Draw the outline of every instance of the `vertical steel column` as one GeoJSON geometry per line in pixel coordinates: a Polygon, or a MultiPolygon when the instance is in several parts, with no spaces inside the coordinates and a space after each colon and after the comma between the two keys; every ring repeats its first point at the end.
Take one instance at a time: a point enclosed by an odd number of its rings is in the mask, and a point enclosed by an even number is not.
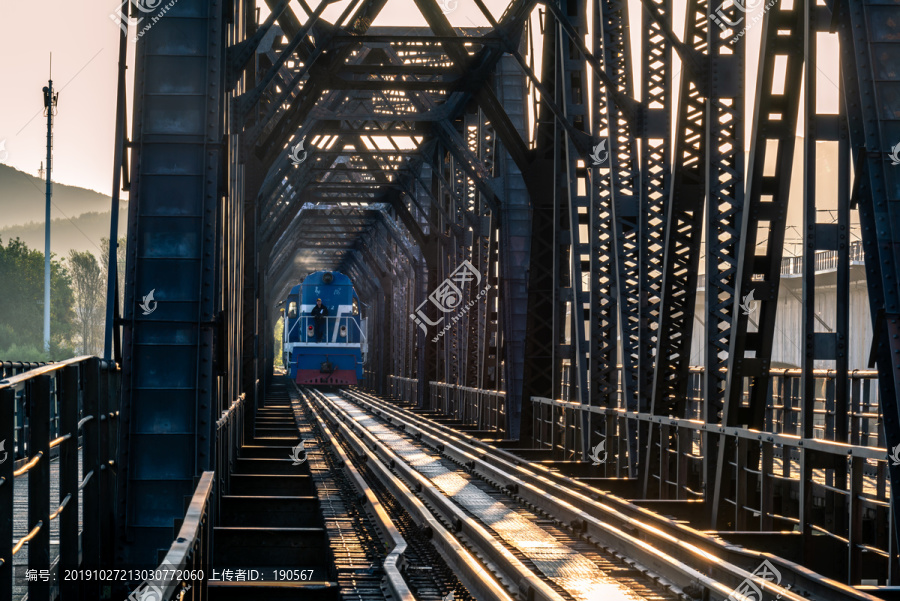
{"type": "MultiPolygon", "coordinates": [[[[645,108],[641,122],[641,208],[639,212],[640,244],[640,351],[638,365],[638,389],[639,405],[643,411],[654,412],[654,375],[661,307],[666,249],[665,232],[671,184],[671,111],[672,101],[670,92],[671,64],[671,48],[663,33],[661,22],[655,18],[642,25],[642,87],[641,98],[645,108]]],[[[658,493],[663,499],[667,494],[663,482],[662,472],[668,468],[669,455],[666,451],[670,442],[668,437],[663,438],[650,423],[641,439],[646,445],[642,461],[644,498],[658,493]],[[657,468],[661,471],[659,479],[650,480],[650,474],[657,468]],[[651,482],[659,486],[652,494],[647,490],[651,482]]],[[[671,20],[671,3],[667,0],[655,0],[657,14],[663,19],[671,20]]]]}
{"type": "MultiPolygon", "coordinates": [[[[840,115],[823,115],[818,113],[815,94],[820,68],[817,64],[817,33],[830,26],[832,20],[827,8],[806,2],[804,23],[805,49],[804,159],[803,266],[802,289],[801,424],[803,437],[814,438],[813,424],[816,399],[814,370],[818,361],[834,361],[835,375],[829,382],[831,387],[827,396],[834,405],[828,408],[833,416],[830,432],[826,432],[826,438],[840,442],[848,442],[848,436],[850,264],[849,150],[846,138],[841,142],[842,125],[846,136],[845,122],[840,115]],[[837,218],[831,223],[819,223],[817,197],[816,141],[833,140],[838,142],[837,195],[837,218]],[[815,300],[816,278],[816,252],[822,250],[837,251],[834,310],[820,317],[815,300]],[[816,332],[816,322],[831,316],[834,320],[834,330],[830,332],[816,332]]],[[[801,529],[806,540],[807,553],[812,544],[811,527],[803,523],[812,515],[811,499],[812,461],[806,461],[809,473],[801,475],[801,529]]],[[[848,499],[843,495],[829,495],[827,503],[834,518],[833,532],[849,534],[848,499]]],[[[834,467],[834,474],[828,473],[826,484],[844,490],[848,482],[848,462],[826,463],[823,467],[834,467]]],[[[847,565],[852,571],[855,557],[859,557],[862,551],[852,546],[848,549],[847,565]]],[[[808,449],[802,455],[813,455],[808,449]]]]}
{"type": "MultiPolygon", "coordinates": [[[[671,176],[670,167],[672,154],[670,141],[672,101],[669,80],[671,76],[671,48],[658,21],[651,20],[641,26],[642,35],[641,78],[642,82],[641,101],[644,108],[640,122],[641,168],[640,172],[639,249],[640,284],[639,289],[639,352],[637,365],[639,406],[644,413],[651,409],[656,336],[662,293],[662,277],[665,254],[665,240],[666,210],[670,194],[671,176]]],[[[664,18],[671,19],[672,12],[670,0],[652,0],[664,18]]]]}
{"type": "MultiPolygon", "coordinates": [[[[803,78],[805,86],[804,102],[803,141],[803,248],[801,316],[801,437],[808,440],[814,438],[815,382],[813,375],[816,359],[826,359],[837,350],[834,344],[836,335],[819,334],[815,332],[816,307],[815,302],[816,267],[815,263],[816,253],[823,235],[836,234],[835,228],[817,223],[816,202],[816,148],[817,130],[816,107],[818,78],[816,60],[816,9],[814,0],[804,0],[803,5],[804,65],[803,78]],[[825,353],[825,342],[831,342],[831,353],[825,353]]],[[[808,560],[812,555],[813,470],[815,455],[809,448],[801,451],[799,495],[800,509],[799,513],[800,531],[803,538],[803,557],[808,560]]],[[[754,386],[764,383],[757,379],[754,386]]]]}
{"type": "Polygon", "coordinates": [[[217,212],[227,180],[220,171],[227,155],[223,144],[224,6],[221,0],[179,0],[138,39],[135,62],[134,125],[126,280],[122,409],[123,443],[120,447],[117,529],[119,565],[155,565],[157,550],[171,545],[173,520],[184,516],[183,498],[192,493],[195,476],[214,467],[212,430],[220,403],[213,368],[216,309],[221,305],[217,285],[219,236],[227,229],[217,223],[217,212]],[[153,290],[155,303],[145,300],[153,290]]]}
{"type": "MultiPolygon", "coordinates": [[[[900,294],[897,265],[900,261],[900,214],[896,201],[900,196],[900,173],[885,156],[900,136],[900,100],[893,91],[898,75],[889,76],[887,68],[877,77],[875,58],[896,62],[900,55],[900,42],[887,24],[900,22],[900,7],[866,0],[851,3],[843,2],[833,3],[841,44],[842,79],[855,169],[854,200],[858,204],[865,254],[866,271],[873,328],[876,333],[874,344],[879,373],[879,403],[881,407],[885,443],[890,451],[900,446],[900,294]]],[[[900,487],[900,466],[889,462],[892,501],[890,511],[896,537],[900,537],[900,504],[894,500],[900,487]]],[[[900,582],[896,547],[892,546],[887,580],[889,584],[900,582]]]]}
{"type": "MultiPolygon", "coordinates": [[[[506,437],[521,440],[523,430],[531,427],[522,424],[523,404],[530,405],[530,400],[523,396],[523,375],[525,355],[529,276],[528,269],[531,244],[531,203],[522,173],[505,148],[497,158],[497,171],[503,186],[503,204],[500,209],[499,226],[491,234],[497,238],[491,242],[496,250],[499,288],[487,295],[491,315],[495,303],[499,304],[497,315],[500,324],[494,331],[497,339],[493,347],[497,352],[492,362],[495,366],[494,385],[487,388],[506,391],[506,437]]],[[[512,56],[505,56],[497,63],[496,94],[513,124],[521,135],[525,135],[526,121],[524,81],[512,56]]]]}
{"type": "MultiPolygon", "coordinates": [[[[719,424],[723,410],[726,374],[721,370],[728,367],[732,325],[736,307],[735,285],[739,262],[738,254],[744,202],[744,73],[745,35],[732,45],[728,41],[739,32],[732,30],[730,36],[722,36],[729,28],[718,22],[722,14],[731,22],[747,23],[747,19],[736,4],[728,8],[715,6],[711,1],[708,6],[708,18],[718,24],[707,23],[708,79],[706,134],[707,169],[706,254],[705,324],[706,328],[705,361],[705,420],[711,424],[719,424]]],[[[710,500],[714,495],[711,488],[720,482],[721,471],[717,470],[718,436],[707,432],[707,444],[703,452],[706,465],[706,499],[710,500]]],[[[717,516],[714,507],[711,515],[717,516]]]]}
{"type": "MultiPolygon", "coordinates": [[[[761,49],[746,196],[746,209],[742,210],[737,237],[731,247],[738,254],[732,279],[733,291],[727,358],[721,423],[728,426],[748,425],[755,429],[763,429],[769,389],[769,373],[776,314],[800,95],[797,87],[788,82],[801,81],[803,42],[803,4],[797,1],[792,8],[775,7],[764,14],[761,49]],[[744,384],[747,377],[751,381],[748,407],[743,407],[744,384]],[[757,332],[748,331],[752,319],[757,332]]],[[[718,449],[712,514],[721,527],[744,529],[750,516],[742,504],[732,506],[724,501],[731,485],[755,489],[755,479],[750,479],[743,465],[754,471],[759,459],[758,447],[747,448],[749,455],[741,454],[729,437],[718,449]],[[738,465],[732,473],[729,467],[731,463],[738,465]]]]}
{"type": "MultiPolygon", "coordinates": [[[[660,313],[651,411],[655,414],[673,415],[690,418],[688,398],[690,357],[695,312],[705,194],[707,139],[704,134],[707,118],[706,103],[707,85],[705,71],[698,61],[706,47],[707,30],[709,23],[705,0],[689,0],[686,12],[685,42],[687,50],[681,58],[683,66],[679,84],[679,105],[676,119],[671,188],[667,208],[660,313]]],[[[651,469],[645,471],[645,490],[650,489],[651,469]]],[[[679,487],[676,498],[683,498],[684,491],[679,487]]]]}
{"type": "MultiPolygon", "coordinates": [[[[555,200],[554,161],[556,154],[556,124],[552,111],[546,103],[541,103],[536,114],[534,159],[529,170],[523,174],[527,182],[532,210],[526,334],[525,341],[525,357],[523,373],[522,438],[532,441],[532,396],[560,398],[561,350],[562,325],[565,314],[560,312],[558,260],[562,223],[555,200]]],[[[549,95],[554,95],[559,82],[557,50],[561,33],[555,24],[553,16],[546,12],[544,20],[544,37],[541,80],[549,95]]]]}
{"type": "MultiPolygon", "coordinates": [[[[591,301],[590,306],[590,367],[591,405],[612,408],[619,406],[618,331],[618,316],[616,282],[615,249],[616,242],[613,224],[613,198],[612,175],[607,158],[604,164],[589,166],[591,174],[590,196],[591,200],[589,232],[590,242],[591,301]]],[[[594,73],[592,77],[591,137],[606,143],[604,152],[610,153],[609,145],[608,102],[601,79],[594,73]]],[[[596,58],[604,53],[604,39],[601,28],[601,2],[591,2],[593,9],[592,53],[596,58]]],[[[590,424],[588,446],[592,448],[604,438],[616,440],[614,420],[608,427],[601,420],[597,420],[597,425],[590,424]]],[[[612,462],[607,461],[603,468],[608,476],[621,475],[619,461],[615,461],[613,474],[608,467],[612,462]]],[[[609,456],[624,457],[623,449],[606,446],[609,456]]],[[[552,407],[545,410],[552,412],[552,407]]]]}
{"type": "MultiPolygon", "coordinates": [[[[566,232],[566,244],[561,245],[560,270],[566,274],[567,285],[561,285],[561,297],[569,312],[567,356],[569,363],[569,392],[566,399],[581,404],[589,405],[588,372],[589,348],[586,338],[585,294],[583,289],[584,273],[590,264],[581,257],[589,255],[589,246],[581,241],[581,226],[589,221],[589,183],[585,166],[586,158],[581,156],[570,133],[561,126],[558,133],[561,144],[557,148],[559,170],[557,174],[556,191],[557,202],[566,216],[562,231],[566,232]]],[[[589,131],[588,82],[585,58],[560,25],[557,38],[560,84],[556,91],[556,103],[563,108],[563,118],[580,131],[589,131]]],[[[581,37],[587,32],[587,21],[584,5],[577,0],[562,0],[559,12],[569,20],[569,24],[581,37]]],[[[581,459],[587,458],[589,428],[582,428],[583,438],[575,443],[574,450],[581,453],[581,459]]],[[[578,417],[588,417],[588,413],[583,411],[578,417]]]]}
{"type": "MultiPolygon", "coordinates": [[[[271,324],[264,316],[266,304],[265,289],[262,285],[263,273],[260,263],[258,231],[259,220],[258,209],[259,194],[264,177],[263,166],[251,152],[247,162],[239,167],[242,177],[242,185],[239,189],[242,196],[243,220],[243,252],[242,261],[243,275],[241,285],[243,293],[241,312],[243,330],[240,334],[242,357],[240,391],[246,394],[245,403],[252,408],[257,406],[258,401],[255,383],[257,379],[264,380],[269,377],[268,352],[273,333],[267,326],[271,324]]],[[[235,142],[231,153],[236,153],[240,142],[235,142]]],[[[256,412],[251,410],[247,413],[252,417],[256,412]]]]}
{"type": "MultiPolygon", "coordinates": [[[[635,133],[612,96],[616,92],[627,97],[633,97],[628,11],[627,3],[620,0],[602,0],[601,5],[600,24],[603,42],[603,62],[607,76],[615,88],[605,90],[605,124],[608,129],[611,208],[611,223],[614,234],[614,252],[616,279],[616,306],[620,336],[622,369],[620,385],[624,409],[631,412],[640,410],[638,378],[640,343],[640,247],[642,243],[639,230],[640,170],[637,160],[635,133]]],[[[626,419],[625,446],[618,447],[619,463],[623,454],[627,453],[628,477],[637,477],[640,452],[638,421],[626,419]]]]}
{"type": "MultiPolygon", "coordinates": [[[[101,496],[106,492],[101,487],[99,474],[101,470],[100,401],[100,359],[90,359],[82,366],[83,392],[82,408],[85,418],[91,418],[84,424],[82,435],[83,442],[81,479],[84,484],[83,493],[83,519],[82,530],[85,534],[82,540],[82,556],[81,565],[86,569],[98,569],[102,567],[101,556],[110,545],[100,537],[102,532],[100,510],[101,496]]],[[[82,583],[82,592],[86,598],[100,598],[99,581],[82,583]]],[[[121,449],[123,442],[120,438],[117,462],[127,461],[128,454],[121,449]]]]}
{"type": "MultiPolygon", "coordinates": [[[[468,297],[474,304],[467,315],[469,319],[469,340],[472,344],[468,353],[465,386],[482,388],[481,383],[487,366],[488,352],[491,336],[488,317],[489,313],[488,298],[477,296],[483,287],[491,283],[495,267],[492,263],[492,255],[495,226],[498,217],[491,214],[489,203],[480,191],[476,191],[475,202],[473,209],[472,240],[472,262],[482,275],[481,285],[477,286],[470,284],[468,297]]],[[[475,138],[476,146],[473,150],[477,159],[484,165],[490,177],[494,177],[496,146],[497,137],[492,127],[486,120],[482,109],[477,109],[477,134],[475,138]]]]}

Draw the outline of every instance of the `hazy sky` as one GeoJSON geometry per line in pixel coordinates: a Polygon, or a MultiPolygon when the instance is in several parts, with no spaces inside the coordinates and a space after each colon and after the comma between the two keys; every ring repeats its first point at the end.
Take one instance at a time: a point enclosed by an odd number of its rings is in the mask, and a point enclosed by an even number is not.
{"type": "MultiPolygon", "coordinates": [[[[7,154],[3,162],[34,175],[45,157],[45,121],[41,89],[47,84],[49,60],[52,51],[54,87],[59,91],[59,105],[54,127],[54,181],[80,186],[110,194],[112,177],[116,68],[119,29],[109,16],[120,4],[115,0],[45,0],[41,2],[11,1],[0,3],[0,76],[4,92],[0,98],[0,141],[4,140],[7,154]]],[[[390,0],[375,25],[425,25],[412,0],[390,0]]],[[[485,21],[471,0],[449,0],[448,6],[457,8],[447,15],[453,26],[486,25],[485,21]]],[[[748,30],[749,56],[756,56],[759,40],[761,22],[748,30]]],[[[640,0],[630,0],[633,32],[639,32],[640,0]]],[[[507,0],[485,0],[496,17],[503,13],[507,0]]],[[[824,76],[820,81],[820,93],[835,97],[832,83],[824,76]]],[[[339,13],[349,0],[343,0],[325,11],[326,17],[339,13]]],[[[34,202],[41,202],[43,191],[36,188],[34,202]]],[[[133,46],[130,42],[129,64],[133,66],[133,46]]],[[[680,27],[684,18],[677,14],[675,23],[680,27]]],[[[749,60],[750,70],[755,72],[755,60],[749,60]]],[[[132,101],[129,93],[128,114],[132,113],[132,101]]],[[[747,81],[755,81],[755,74],[750,72],[747,81]]],[[[129,70],[129,91],[133,71],[129,70]]]]}
{"type": "MultiPolygon", "coordinates": [[[[4,93],[0,99],[0,141],[5,140],[6,157],[2,162],[35,175],[46,154],[46,119],[43,115],[42,88],[47,85],[50,56],[52,51],[54,87],[60,92],[58,113],[54,120],[53,180],[110,194],[112,183],[116,77],[119,29],[109,16],[121,5],[114,0],[45,0],[41,2],[12,0],[0,3],[0,79],[4,93]],[[25,23],[40,24],[39,35],[34,27],[23,27],[25,23]]],[[[375,25],[425,25],[412,0],[390,0],[375,25]]],[[[448,19],[455,26],[472,26],[471,18],[478,26],[487,24],[471,0],[450,0],[459,3],[448,19]]],[[[505,0],[487,0],[486,4],[498,16],[506,6],[505,0]]],[[[349,0],[344,0],[326,10],[326,17],[340,12],[349,0]]],[[[131,79],[133,71],[129,69],[128,114],[132,113],[131,79]]],[[[35,202],[43,201],[43,190],[35,189],[35,202]]],[[[129,66],[133,66],[133,46],[130,42],[129,66]]]]}

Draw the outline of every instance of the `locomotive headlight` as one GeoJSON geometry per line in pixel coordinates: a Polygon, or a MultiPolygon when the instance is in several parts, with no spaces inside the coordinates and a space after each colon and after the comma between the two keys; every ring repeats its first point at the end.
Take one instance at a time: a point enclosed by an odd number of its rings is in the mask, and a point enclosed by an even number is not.
{"type": "Polygon", "coordinates": [[[314,326],[313,325],[309,325],[307,329],[308,333],[308,335],[313,335],[314,330],[314,326]]]}
{"type": "Polygon", "coordinates": [[[339,332],[339,336],[343,338],[346,338],[347,334],[347,329],[346,325],[341,325],[340,328],[339,332]]]}

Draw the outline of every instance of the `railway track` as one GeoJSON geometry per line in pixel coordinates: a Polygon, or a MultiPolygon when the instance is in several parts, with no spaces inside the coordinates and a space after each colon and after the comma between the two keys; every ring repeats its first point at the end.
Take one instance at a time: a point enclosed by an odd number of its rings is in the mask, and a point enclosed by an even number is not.
{"type": "Polygon", "coordinates": [[[345,398],[313,389],[304,389],[300,392],[320,421],[339,435],[370,473],[396,500],[412,518],[428,529],[434,545],[474,599],[519,599],[536,601],[646,599],[662,600],[689,598],[675,584],[648,572],[603,549],[562,524],[473,471],[471,465],[448,458],[443,445],[429,446],[419,432],[396,418],[384,419],[345,392],[345,398]]]}
{"type": "Polygon", "coordinates": [[[748,583],[766,598],[800,601],[804,599],[853,599],[873,601],[877,598],[840,583],[822,577],[796,564],[772,555],[755,552],[729,544],[714,536],[632,504],[625,500],[538,465],[533,465],[509,452],[498,449],[465,434],[417,415],[371,395],[354,390],[345,390],[340,393],[343,399],[383,424],[388,424],[447,460],[465,468],[472,475],[482,478],[539,514],[546,516],[570,532],[617,557],[624,558],[634,569],[685,599],[726,599],[748,583]],[[778,574],[759,570],[762,565],[774,568],[778,574]]]}
{"type": "Polygon", "coordinates": [[[334,558],[341,601],[380,601],[386,598],[381,583],[385,575],[381,569],[386,557],[384,546],[378,538],[379,524],[366,512],[361,510],[358,503],[358,494],[353,484],[354,472],[343,468],[343,458],[328,438],[323,436],[309,416],[297,411],[300,407],[294,390],[290,388],[290,402],[299,433],[306,447],[307,460],[318,499],[321,513],[334,558]]]}

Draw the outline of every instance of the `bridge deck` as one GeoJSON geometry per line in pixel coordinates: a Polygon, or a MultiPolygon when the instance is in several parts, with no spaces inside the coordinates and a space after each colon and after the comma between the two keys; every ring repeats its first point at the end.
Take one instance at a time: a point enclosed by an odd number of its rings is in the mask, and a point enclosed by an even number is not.
{"type": "MultiPolygon", "coordinates": [[[[346,416],[347,420],[369,433],[435,486],[440,492],[464,512],[467,521],[485,528],[503,547],[562,598],[589,601],[598,600],[675,599],[675,594],[661,587],[632,567],[603,552],[597,547],[561,529],[556,522],[503,493],[490,483],[476,477],[416,439],[356,405],[329,392],[323,400],[346,416]]],[[[470,525],[460,526],[466,532],[470,532],[470,525]]]]}

